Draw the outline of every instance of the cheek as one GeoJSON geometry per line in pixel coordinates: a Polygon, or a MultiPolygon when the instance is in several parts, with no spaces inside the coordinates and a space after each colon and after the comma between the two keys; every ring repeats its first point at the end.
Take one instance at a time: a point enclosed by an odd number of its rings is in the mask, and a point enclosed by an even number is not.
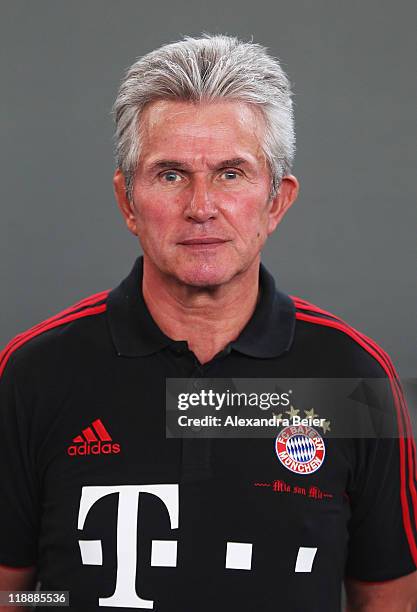
{"type": "Polygon", "coordinates": [[[246,198],[242,197],[225,210],[225,216],[228,215],[230,221],[241,236],[251,240],[263,238],[267,230],[268,222],[268,208],[267,204],[260,205],[260,199],[246,198]]]}
{"type": "Polygon", "coordinates": [[[174,214],[174,208],[172,204],[163,199],[153,200],[147,199],[142,195],[139,201],[135,201],[136,215],[137,223],[140,233],[144,234],[161,236],[169,230],[173,223],[174,214]]]}

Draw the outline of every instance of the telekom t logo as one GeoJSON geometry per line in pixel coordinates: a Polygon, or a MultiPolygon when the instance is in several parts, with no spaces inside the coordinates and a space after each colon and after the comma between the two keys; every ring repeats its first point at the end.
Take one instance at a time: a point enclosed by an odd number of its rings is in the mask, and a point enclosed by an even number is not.
{"type": "MultiPolygon", "coordinates": [[[[96,502],[109,494],[118,493],[117,536],[117,570],[115,592],[109,597],[99,598],[99,606],[152,609],[154,601],[140,598],[136,592],[137,550],[140,545],[140,536],[138,542],[137,531],[140,493],[147,493],[156,496],[164,503],[168,513],[171,529],[177,529],[179,524],[179,484],[155,484],[146,485],[84,486],[82,490],[78,520],[78,529],[82,530],[88,513],[96,502]]],[[[226,542],[225,569],[252,570],[252,543],[226,542]]],[[[177,540],[152,540],[151,566],[176,567],[177,555],[177,540]]],[[[102,553],[101,540],[79,540],[82,562],[86,565],[102,565],[102,553]]],[[[311,573],[317,548],[299,546],[294,572],[311,573]]]]}
{"type": "MultiPolygon", "coordinates": [[[[143,599],[137,595],[135,586],[137,561],[137,520],[139,508],[139,497],[141,493],[150,493],[161,499],[167,508],[172,529],[178,529],[179,511],[179,491],[178,484],[158,484],[152,485],[87,486],[82,488],[78,524],[78,529],[83,529],[86,517],[92,506],[100,499],[110,494],[119,493],[117,528],[117,566],[116,587],[114,593],[109,597],[99,599],[99,606],[126,607],[149,609],[153,609],[153,601],[143,599]]],[[[101,540],[79,541],[83,564],[102,564],[101,540]]],[[[163,552],[165,543],[165,556],[169,557],[169,551],[175,562],[170,564],[176,565],[176,541],[158,542],[163,552]]],[[[156,542],[152,541],[153,550],[156,542]]]]}

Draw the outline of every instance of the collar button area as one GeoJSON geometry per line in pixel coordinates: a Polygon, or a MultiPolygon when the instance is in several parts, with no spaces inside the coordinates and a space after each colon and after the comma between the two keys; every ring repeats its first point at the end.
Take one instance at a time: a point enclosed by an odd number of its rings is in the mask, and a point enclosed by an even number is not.
{"type": "MultiPolygon", "coordinates": [[[[208,386],[207,385],[206,381],[198,379],[199,378],[191,378],[189,384],[189,388],[191,393],[199,393],[204,389],[208,386]]],[[[202,430],[202,426],[194,424],[191,426],[191,430],[195,432],[199,432],[202,430]]]]}

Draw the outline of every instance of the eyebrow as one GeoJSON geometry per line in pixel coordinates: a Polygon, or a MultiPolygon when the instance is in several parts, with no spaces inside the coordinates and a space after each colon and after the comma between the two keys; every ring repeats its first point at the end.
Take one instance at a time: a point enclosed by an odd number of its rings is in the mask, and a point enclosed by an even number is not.
{"type": "MultiPolygon", "coordinates": [[[[185,162],[182,162],[178,160],[165,160],[157,160],[150,165],[150,171],[160,170],[169,168],[173,168],[185,170],[190,170],[191,166],[185,162]]],[[[241,158],[234,158],[228,159],[222,161],[214,167],[217,169],[225,167],[234,167],[243,165],[249,163],[247,159],[241,158]]]]}

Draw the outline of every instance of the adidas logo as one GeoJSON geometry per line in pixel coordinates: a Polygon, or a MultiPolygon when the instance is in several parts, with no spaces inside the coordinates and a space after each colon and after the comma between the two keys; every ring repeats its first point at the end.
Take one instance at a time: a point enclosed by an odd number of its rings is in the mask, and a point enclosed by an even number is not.
{"type": "Polygon", "coordinates": [[[96,419],[90,426],[82,430],[82,433],[74,438],[73,439],[74,444],[69,446],[67,450],[68,455],[73,456],[78,455],[82,456],[86,455],[111,454],[116,454],[120,452],[120,444],[112,442],[112,438],[104,426],[100,419],[96,419]]]}

